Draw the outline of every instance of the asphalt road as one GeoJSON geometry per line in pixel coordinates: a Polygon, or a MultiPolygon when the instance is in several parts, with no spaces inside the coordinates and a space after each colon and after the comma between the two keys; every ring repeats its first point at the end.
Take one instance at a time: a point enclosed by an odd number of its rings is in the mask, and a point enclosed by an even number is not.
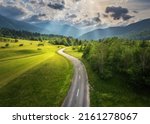
{"type": "Polygon", "coordinates": [[[74,67],[74,73],[71,86],[69,90],[68,94],[65,99],[62,105],[62,107],[88,107],[90,106],[89,95],[89,87],[87,73],[85,67],[81,61],[74,57],[63,52],[65,48],[60,50],[57,52],[61,55],[62,55],[68,59],[73,63],[74,67]]]}

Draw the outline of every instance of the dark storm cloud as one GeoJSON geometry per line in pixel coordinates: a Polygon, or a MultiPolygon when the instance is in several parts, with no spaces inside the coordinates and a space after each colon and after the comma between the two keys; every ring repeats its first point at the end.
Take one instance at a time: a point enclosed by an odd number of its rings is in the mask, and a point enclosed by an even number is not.
{"type": "Polygon", "coordinates": [[[100,13],[97,13],[97,16],[92,19],[94,22],[99,23],[101,22],[100,15],[100,13]]]}
{"type": "Polygon", "coordinates": [[[98,23],[99,22],[101,22],[101,19],[98,17],[94,17],[93,20],[94,21],[98,23]]]}
{"type": "Polygon", "coordinates": [[[31,22],[36,22],[41,21],[40,18],[41,17],[45,17],[47,15],[45,14],[37,14],[39,15],[34,15],[24,21],[31,22]]]}
{"type": "Polygon", "coordinates": [[[61,2],[51,2],[48,4],[48,8],[49,7],[53,9],[59,10],[63,10],[65,7],[65,2],[63,1],[61,2]]]}
{"type": "Polygon", "coordinates": [[[0,5],[0,14],[4,16],[6,16],[10,18],[16,19],[26,14],[25,13],[22,9],[16,7],[10,6],[5,6],[7,7],[0,5]]]}
{"type": "Polygon", "coordinates": [[[98,16],[91,18],[83,20],[80,24],[79,22],[78,25],[80,25],[82,23],[84,26],[88,26],[97,25],[101,25],[102,19],[101,21],[99,14],[98,16]]]}
{"type": "Polygon", "coordinates": [[[133,17],[133,16],[128,15],[129,12],[127,8],[118,7],[112,6],[111,7],[107,7],[105,11],[107,13],[111,13],[111,18],[112,16],[114,20],[118,20],[122,18],[123,20],[127,20],[133,17]]]}
{"type": "Polygon", "coordinates": [[[129,15],[126,15],[122,16],[123,20],[130,20],[128,19],[135,17],[130,15],[129,15]]]}

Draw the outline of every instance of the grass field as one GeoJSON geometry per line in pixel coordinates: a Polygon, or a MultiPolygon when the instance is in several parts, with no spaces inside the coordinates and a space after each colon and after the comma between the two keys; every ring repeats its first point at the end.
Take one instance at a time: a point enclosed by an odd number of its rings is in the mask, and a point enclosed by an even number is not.
{"type": "Polygon", "coordinates": [[[5,46],[6,43],[2,42],[0,42],[0,106],[60,106],[62,103],[67,93],[68,89],[69,88],[72,76],[72,64],[67,60],[63,57],[57,54],[56,51],[59,49],[58,46],[52,46],[45,42],[43,46],[38,46],[39,42],[33,41],[29,41],[21,40],[17,43],[9,43],[9,46],[6,48],[1,48],[1,46],[5,46]],[[23,44],[23,47],[18,45],[23,44]]]}
{"type": "Polygon", "coordinates": [[[149,92],[144,91],[146,92],[139,90],[141,89],[136,89],[136,90],[132,87],[128,85],[128,84],[123,77],[123,76],[117,74],[112,78],[107,80],[103,80],[99,78],[95,72],[94,73],[92,69],[89,65],[88,62],[83,59],[82,58],[82,54],[81,52],[77,52],[77,50],[72,50],[71,46],[70,48],[69,46],[65,51],[65,52],[78,58],[82,60],[86,67],[88,74],[89,81],[90,85],[90,100],[91,106],[96,107],[98,106],[103,107],[136,107],[140,106],[141,107],[150,106],[149,92]]]}
{"type": "Polygon", "coordinates": [[[83,59],[82,58],[83,53],[82,52],[78,52],[77,49],[74,49],[73,51],[73,47],[67,47],[65,50],[65,52],[79,59],[83,59]]]}

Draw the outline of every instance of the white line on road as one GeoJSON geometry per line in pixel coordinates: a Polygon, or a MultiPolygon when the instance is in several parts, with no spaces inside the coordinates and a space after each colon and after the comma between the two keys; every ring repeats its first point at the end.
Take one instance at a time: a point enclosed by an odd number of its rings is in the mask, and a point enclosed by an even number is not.
{"type": "Polygon", "coordinates": [[[78,89],[76,97],[77,96],[79,95],[79,89],[78,89]]]}

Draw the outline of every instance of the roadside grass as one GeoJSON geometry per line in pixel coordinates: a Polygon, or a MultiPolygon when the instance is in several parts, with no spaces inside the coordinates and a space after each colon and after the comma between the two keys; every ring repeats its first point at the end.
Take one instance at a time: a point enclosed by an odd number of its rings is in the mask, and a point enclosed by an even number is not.
{"type": "Polygon", "coordinates": [[[77,49],[73,50],[73,47],[67,47],[64,52],[65,52],[79,59],[81,59],[83,54],[82,52],[78,52],[77,49]]]}
{"type": "MultiPolygon", "coordinates": [[[[145,107],[150,106],[150,102],[149,95],[144,95],[147,93],[144,93],[136,92],[135,89],[126,82],[126,78],[121,75],[117,74],[113,78],[105,80],[100,79],[96,73],[94,72],[90,66],[87,61],[80,57],[82,56],[80,52],[78,56],[77,54],[79,53],[75,50],[72,50],[72,48],[67,48],[65,51],[65,52],[78,58],[82,60],[82,61],[85,65],[87,70],[90,86],[90,103],[92,107],[145,107]]],[[[143,90],[142,92],[144,92],[143,90]]]]}
{"type": "MultiPolygon", "coordinates": [[[[60,106],[62,103],[66,95],[69,88],[72,77],[73,71],[72,73],[73,68],[71,63],[68,60],[61,56],[56,53],[56,51],[60,48],[57,46],[49,45],[46,41],[44,46],[38,46],[39,42],[31,41],[27,41],[19,40],[19,42],[15,43],[8,43],[10,44],[8,48],[0,48],[0,106],[17,107],[33,107],[60,106]],[[24,44],[23,46],[19,47],[19,44],[24,44]]],[[[0,46],[4,45],[5,43],[4,42],[0,42],[0,46]]]]}

